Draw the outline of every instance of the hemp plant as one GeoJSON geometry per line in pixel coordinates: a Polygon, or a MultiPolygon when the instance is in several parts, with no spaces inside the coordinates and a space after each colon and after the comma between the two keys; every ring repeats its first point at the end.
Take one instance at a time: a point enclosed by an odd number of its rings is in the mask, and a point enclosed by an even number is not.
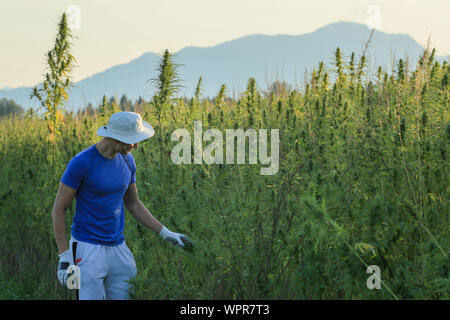
{"type": "Polygon", "coordinates": [[[45,75],[45,79],[40,88],[34,87],[30,95],[30,99],[35,98],[40,102],[41,106],[44,110],[44,118],[47,124],[48,132],[47,140],[52,144],[52,152],[51,159],[53,174],[55,172],[57,136],[61,136],[63,120],[64,104],[68,99],[68,91],[72,84],[70,74],[75,67],[76,61],[71,52],[71,41],[74,37],[69,27],[66,13],[63,13],[58,24],[58,30],[54,46],[47,54],[47,65],[48,71],[45,75]]]}
{"type": "Polygon", "coordinates": [[[45,111],[44,116],[49,132],[48,140],[54,144],[56,136],[61,134],[61,129],[63,118],[63,108],[64,102],[68,101],[68,90],[72,85],[70,74],[74,69],[76,61],[71,52],[71,40],[74,36],[69,28],[66,13],[63,13],[58,24],[58,32],[56,38],[54,47],[47,53],[47,63],[48,71],[45,76],[45,80],[40,88],[34,87],[29,97],[38,99],[45,111]]]}
{"type": "MultiPolygon", "coordinates": [[[[156,69],[158,76],[149,80],[156,88],[156,92],[152,100],[156,113],[158,127],[156,131],[156,135],[159,145],[159,165],[162,190],[165,191],[166,184],[165,183],[166,180],[164,176],[164,163],[168,161],[167,159],[169,152],[166,145],[167,141],[165,134],[164,129],[168,125],[166,115],[169,110],[171,117],[170,121],[175,121],[174,105],[177,100],[177,96],[181,87],[178,69],[181,65],[174,62],[174,54],[170,53],[167,49],[160,55],[160,61],[156,69]]],[[[163,203],[166,204],[166,193],[163,191],[163,203]]]]}

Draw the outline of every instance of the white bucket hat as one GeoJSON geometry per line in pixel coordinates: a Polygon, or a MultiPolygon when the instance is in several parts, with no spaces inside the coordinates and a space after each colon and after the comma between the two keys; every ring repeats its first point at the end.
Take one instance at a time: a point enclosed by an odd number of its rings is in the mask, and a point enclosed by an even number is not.
{"type": "Polygon", "coordinates": [[[142,120],[142,117],[137,113],[123,111],[125,112],[118,112],[114,114],[110,117],[108,125],[100,127],[97,132],[99,136],[112,138],[118,140],[127,144],[132,144],[137,143],[153,136],[155,132],[152,126],[148,123],[142,120]]]}

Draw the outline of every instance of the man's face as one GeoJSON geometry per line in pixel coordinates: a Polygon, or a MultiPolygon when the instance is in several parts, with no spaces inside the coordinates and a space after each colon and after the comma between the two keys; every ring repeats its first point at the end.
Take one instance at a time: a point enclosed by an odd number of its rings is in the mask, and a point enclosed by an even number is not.
{"type": "Polygon", "coordinates": [[[117,140],[114,141],[116,141],[117,151],[125,155],[133,149],[138,147],[138,143],[132,144],[127,144],[117,140]]]}

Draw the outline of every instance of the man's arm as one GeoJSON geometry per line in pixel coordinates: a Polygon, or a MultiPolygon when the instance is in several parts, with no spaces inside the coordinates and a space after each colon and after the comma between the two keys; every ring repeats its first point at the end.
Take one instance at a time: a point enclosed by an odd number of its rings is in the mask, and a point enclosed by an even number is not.
{"type": "Polygon", "coordinates": [[[71,205],[75,195],[76,190],[61,183],[60,183],[58,191],[55,200],[52,215],[53,224],[54,232],[59,254],[63,253],[64,251],[68,250],[68,244],[66,238],[65,212],[70,205],[71,205]]]}
{"type": "Polygon", "coordinates": [[[138,191],[135,183],[129,185],[124,197],[124,204],[126,208],[132,215],[135,219],[141,223],[146,227],[158,234],[159,234],[162,229],[163,225],[155,218],[153,216],[140,200],[139,201],[138,191]]]}

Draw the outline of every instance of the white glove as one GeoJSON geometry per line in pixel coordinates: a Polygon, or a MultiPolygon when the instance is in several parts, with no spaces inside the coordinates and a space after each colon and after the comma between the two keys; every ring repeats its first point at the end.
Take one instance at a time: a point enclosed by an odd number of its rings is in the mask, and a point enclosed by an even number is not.
{"type": "Polygon", "coordinates": [[[72,251],[69,249],[59,255],[59,259],[58,268],[57,274],[59,282],[63,285],[63,287],[67,288],[67,280],[69,275],[67,272],[67,270],[69,266],[74,264],[73,261],[72,251]]]}
{"type": "Polygon", "coordinates": [[[163,239],[171,243],[176,246],[186,247],[185,246],[185,242],[189,245],[193,246],[193,242],[183,234],[173,232],[168,229],[164,226],[163,227],[159,234],[163,239]]]}

